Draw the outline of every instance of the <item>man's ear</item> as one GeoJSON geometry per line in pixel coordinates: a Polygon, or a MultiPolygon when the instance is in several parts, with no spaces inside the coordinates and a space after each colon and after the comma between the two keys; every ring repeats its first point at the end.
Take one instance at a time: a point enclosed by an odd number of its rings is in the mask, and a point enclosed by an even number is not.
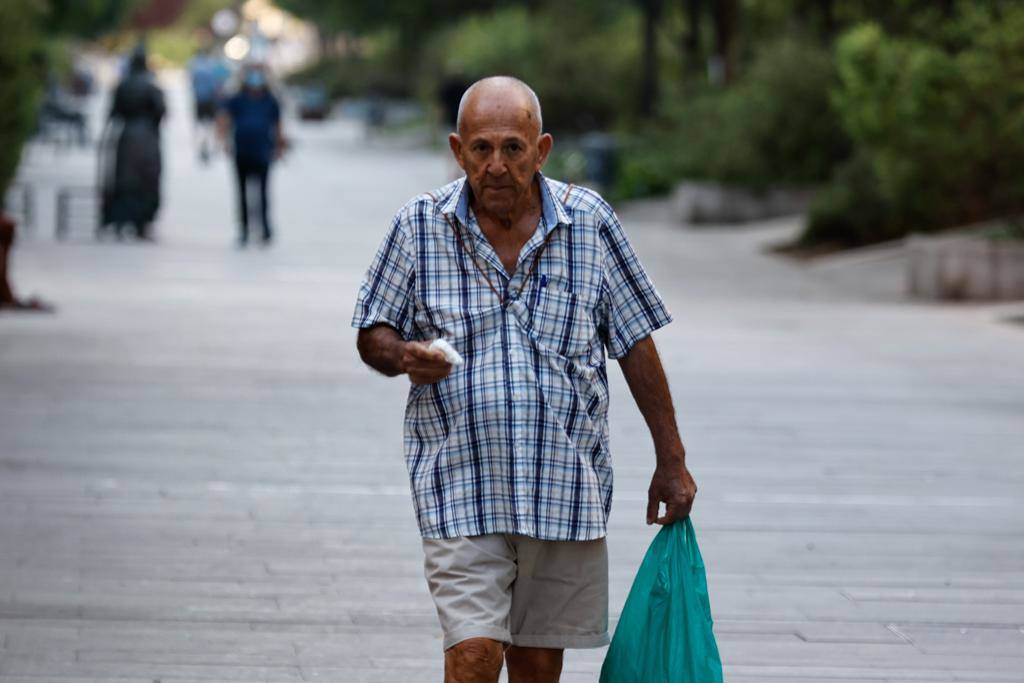
{"type": "Polygon", "coordinates": [[[547,133],[543,133],[537,141],[538,146],[539,156],[537,164],[537,170],[541,169],[545,163],[549,155],[553,145],[553,139],[551,135],[547,133]]]}
{"type": "Polygon", "coordinates": [[[465,169],[462,162],[461,157],[462,144],[461,139],[456,133],[450,133],[448,137],[449,145],[454,158],[460,167],[461,168],[465,169]]]}

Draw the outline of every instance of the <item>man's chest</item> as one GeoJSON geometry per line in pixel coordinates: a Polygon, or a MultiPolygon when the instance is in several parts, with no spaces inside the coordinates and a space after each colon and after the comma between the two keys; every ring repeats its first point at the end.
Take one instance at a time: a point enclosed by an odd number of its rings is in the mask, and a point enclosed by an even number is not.
{"type": "Polygon", "coordinates": [[[498,344],[510,329],[540,348],[552,350],[564,357],[587,353],[603,323],[603,260],[598,238],[569,226],[560,226],[549,234],[516,250],[513,244],[504,255],[477,235],[472,242],[444,232],[418,240],[415,320],[424,337],[439,336],[477,348],[482,344],[498,344]],[[515,268],[506,267],[504,256],[516,259],[515,268]]]}
{"type": "Polygon", "coordinates": [[[486,219],[481,219],[478,224],[479,230],[487,244],[494,251],[504,268],[506,274],[513,275],[517,269],[523,249],[527,246],[538,231],[542,229],[539,223],[540,214],[538,210],[526,216],[515,225],[511,226],[505,226],[486,219]]]}

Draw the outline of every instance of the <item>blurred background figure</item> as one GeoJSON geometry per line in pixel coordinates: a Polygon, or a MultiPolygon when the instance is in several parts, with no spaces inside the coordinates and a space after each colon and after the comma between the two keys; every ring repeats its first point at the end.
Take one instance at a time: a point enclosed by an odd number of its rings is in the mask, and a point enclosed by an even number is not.
{"type": "Polygon", "coordinates": [[[69,76],[69,89],[72,96],[78,98],[85,98],[93,94],[94,90],[95,80],[93,75],[89,66],[80,60],[76,60],[71,66],[71,70],[69,76]]]}
{"type": "Polygon", "coordinates": [[[279,100],[270,89],[265,68],[257,63],[245,67],[238,92],[224,100],[218,119],[218,133],[225,144],[230,131],[237,176],[240,232],[238,238],[239,247],[248,243],[250,211],[248,185],[253,182],[258,185],[258,208],[262,229],[262,243],[267,246],[274,237],[269,217],[268,179],[271,163],[282,155],[286,145],[281,126],[281,110],[279,100]]]}
{"type": "MultiPolygon", "coordinates": [[[[445,75],[439,83],[437,90],[437,99],[441,112],[442,119],[439,138],[446,143],[448,134],[457,130],[458,109],[463,95],[470,83],[461,64],[455,64],[445,75]]],[[[452,156],[446,154],[445,161],[446,176],[450,179],[456,179],[462,176],[463,172],[452,156]]]]}
{"type": "Polygon", "coordinates": [[[82,71],[77,70],[72,73],[71,88],[65,88],[58,78],[52,73],[48,76],[46,89],[40,106],[38,129],[41,137],[57,144],[69,145],[73,143],[83,147],[88,143],[87,118],[80,104],[75,101],[82,95],[88,94],[91,83],[84,79],[88,74],[82,71]]]}
{"type": "Polygon", "coordinates": [[[437,96],[442,112],[443,119],[442,123],[444,139],[446,140],[449,133],[456,130],[459,105],[463,95],[470,83],[462,66],[457,64],[445,74],[438,85],[437,96]]]}
{"type": "Polygon", "coordinates": [[[103,190],[101,231],[112,225],[117,239],[122,237],[125,225],[131,225],[139,239],[151,240],[150,227],[160,205],[161,154],[159,129],[166,110],[162,91],[154,82],[148,66],[144,48],[140,45],[129,58],[127,74],[116,88],[110,114],[110,134],[116,137],[113,171],[104,173],[105,183],[103,190]]]}
{"type": "Polygon", "coordinates": [[[194,101],[195,129],[199,147],[199,158],[202,163],[208,163],[213,146],[214,126],[219,101],[225,84],[230,76],[231,71],[216,48],[200,49],[188,64],[188,68],[194,101]]]}

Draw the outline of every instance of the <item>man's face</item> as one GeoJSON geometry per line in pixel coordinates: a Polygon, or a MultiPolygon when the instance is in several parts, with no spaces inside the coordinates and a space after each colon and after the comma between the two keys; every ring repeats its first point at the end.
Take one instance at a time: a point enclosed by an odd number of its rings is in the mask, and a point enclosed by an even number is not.
{"type": "Polygon", "coordinates": [[[266,77],[262,70],[258,68],[251,68],[245,73],[243,81],[244,87],[251,91],[255,92],[262,91],[266,86],[266,77]]]}
{"type": "Polygon", "coordinates": [[[511,106],[497,98],[487,101],[484,94],[479,102],[464,113],[460,134],[451,134],[449,141],[453,154],[465,172],[475,198],[485,211],[500,216],[507,216],[530,201],[530,187],[535,174],[541,169],[551,149],[552,139],[550,135],[540,133],[538,123],[527,107],[515,102],[511,106]]]}

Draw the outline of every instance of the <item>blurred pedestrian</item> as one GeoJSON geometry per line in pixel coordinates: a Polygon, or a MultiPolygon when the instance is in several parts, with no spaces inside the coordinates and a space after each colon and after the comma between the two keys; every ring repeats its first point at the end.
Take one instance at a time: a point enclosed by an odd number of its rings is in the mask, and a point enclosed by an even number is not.
{"type": "Polygon", "coordinates": [[[88,139],[86,116],[70,92],[64,88],[55,74],[50,74],[39,110],[39,127],[42,135],[59,145],[75,143],[83,147],[87,145],[88,139]]]}
{"type": "Polygon", "coordinates": [[[0,309],[10,309],[28,311],[53,312],[53,306],[37,297],[22,299],[16,296],[8,279],[8,267],[11,249],[14,243],[16,223],[11,217],[4,213],[0,212],[0,309]]]}
{"type": "Polygon", "coordinates": [[[497,682],[504,659],[511,683],[559,681],[564,648],[600,647],[608,643],[608,568],[605,538],[613,488],[608,438],[607,354],[617,360],[653,438],[656,459],[646,507],[647,523],[668,524],[688,516],[697,488],[688,471],[667,381],[651,334],[672,320],[611,207],[596,192],[546,178],[540,173],[553,142],[542,129],[540,102],[529,86],[511,77],[479,80],[464,93],[450,147],[466,177],[415,198],[398,212],[361,286],[353,318],[362,360],[387,376],[407,374],[411,383],[406,409],[406,455],[424,554],[427,580],[444,633],[446,681],[497,682]]]}
{"type": "Polygon", "coordinates": [[[438,86],[437,99],[441,109],[445,135],[456,128],[459,105],[463,95],[470,84],[465,75],[462,66],[457,64],[444,76],[438,86]]]}
{"type": "Polygon", "coordinates": [[[113,226],[116,236],[121,239],[125,225],[131,225],[139,239],[152,239],[150,227],[160,206],[160,180],[162,167],[159,128],[166,111],[163,93],[155,83],[148,66],[144,49],[140,47],[134,51],[128,63],[128,73],[115,90],[109,121],[117,127],[113,172],[108,173],[103,193],[102,226],[113,226]]]}
{"type": "Polygon", "coordinates": [[[94,78],[90,68],[85,62],[79,60],[73,64],[70,79],[70,91],[73,96],[83,98],[93,94],[94,82],[94,78]]]}
{"type": "Polygon", "coordinates": [[[249,232],[249,185],[254,181],[257,185],[263,245],[269,244],[273,237],[269,213],[268,181],[271,164],[283,154],[287,143],[282,132],[280,102],[270,89],[266,72],[261,65],[248,65],[242,74],[241,89],[222,103],[218,120],[218,133],[226,143],[229,132],[233,132],[232,140],[238,188],[240,233],[238,239],[239,247],[247,244],[249,232]]]}
{"type": "Polygon", "coordinates": [[[214,131],[214,125],[219,101],[224,86],[231,74],[230,70],[214,47],[207,50],[197,52],[188,65],[194,101],[195,130],[199,141],[199,157],[201,162],[207,163],[211,155],[214,131]]]}
{"type": "MultiPolygon", "coordinates": [[[[445,138],[452,131],[456,129],[459,106],[463,95],[470,84],[465,75],[464,70],[461,64],[455,64],[446,74],[439,84],[437,94],[437,100],[441,110],[443,134],[445,138]]],[[[452,180],[462,177],[462,170],[450,155],[445,155],[445,162],[446,176],[452,180]]]]}

